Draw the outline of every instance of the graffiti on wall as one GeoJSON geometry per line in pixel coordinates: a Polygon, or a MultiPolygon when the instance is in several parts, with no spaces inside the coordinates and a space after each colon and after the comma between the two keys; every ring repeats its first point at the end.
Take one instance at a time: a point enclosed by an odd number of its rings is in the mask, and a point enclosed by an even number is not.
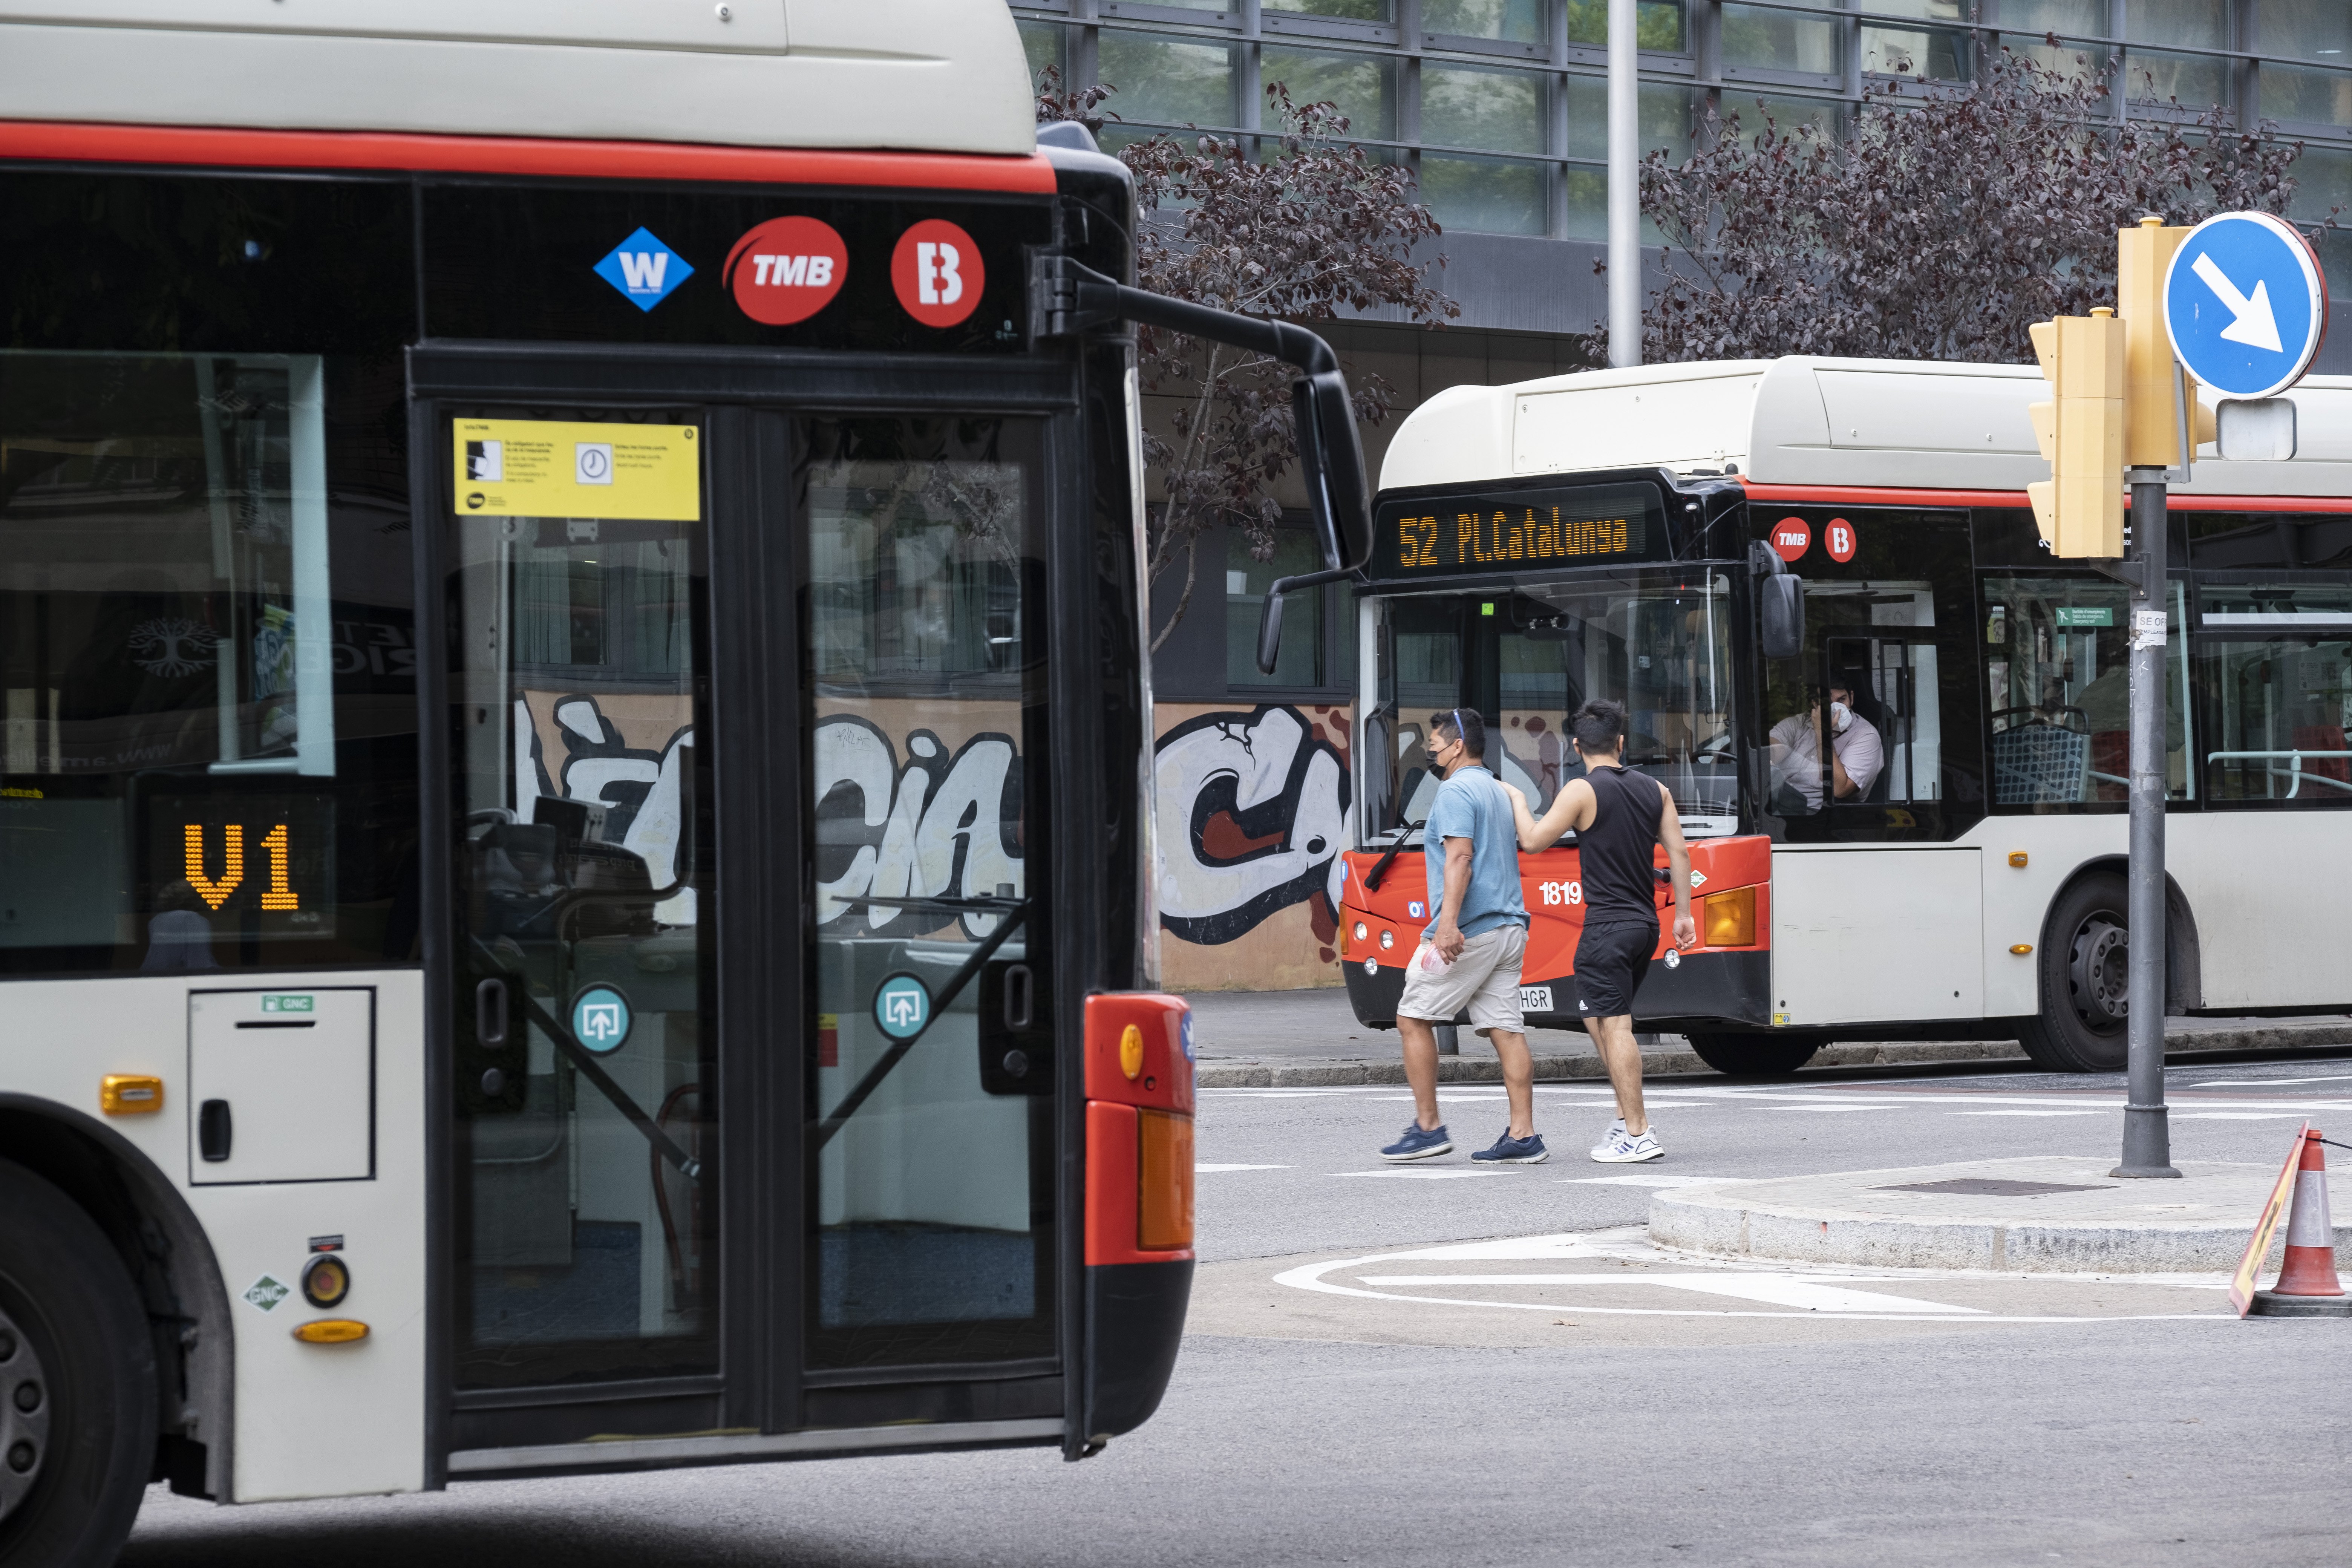
{"type": "MultiPolygon", "coordinates": [[[[862,716],[844,713],[821,720],[814,735],[817,921],[840,934],[913,935],[945,925],[940,910],[866,901],[1019,895],[1024,886],[1021,763],[1013,737],[1001,732],[977,733],[954,751],[931,729],[917,728],[905,738],[903,756],[886,730],[862,716]]],[[[995,929],[996,916],[965,912],[959,921],[967,935],[980,937],[995,929]]]]}
{"type": "MultiPolygon", "coordinates": [[[[1285,908],[1320,899],[1310,913],[1318,943],[1328,944],[1335,931],[1343,868],[1339,857],[1353,835],[1347,753],[1296,706],[1263,705],[1248,712],[1213,711],[1185,720],[1160,735],[1155,756],[1160,915],[1165,929],[1192,943],[1221,944],[1234,942],[1285,908]]],[[[1335,714],[1327,717],[1344,742],[1346,720],[1335,714]]]]}

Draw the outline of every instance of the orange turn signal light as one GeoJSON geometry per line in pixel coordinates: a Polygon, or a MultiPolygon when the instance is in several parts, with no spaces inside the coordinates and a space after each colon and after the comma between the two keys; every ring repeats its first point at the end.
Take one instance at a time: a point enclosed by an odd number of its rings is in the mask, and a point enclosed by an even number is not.
{"type": "Polygon", "coordinates": [[[105,1075],[101,1080],[101,1111],[109,1115],[142,1114],[158,1111],[163,1108],[164,1094],[163,1080],[159,1077],[149,1075],[105,1075]]]}
{"type": "Polygon", "coordinates": [[[1138,1079],[1142,1071],[1144,1052],[1143,1037],[1139,1026],[1130,1023],[1123,1030],[1119,1045],[1119,1064],[1124,1076],[1130,1080],[1138,1079]]]}
{"type": "Polygon", "coordinates": [[[2012,851],[2008,854],[2008,864],[2014,868],[2025,868],[2029,863],[2028,852],[2022,851],[2012,851]]]}
{"type": "Polygon", "coordinates": [[[1178,1250],[1192,1247],[1194,1234],[1194,1123],[1190,1116],[1151,1110],[1139,1110],[1139,1163],[1138,1246],[1140,1250],[1178,1250]]]}
{"type": "Polygon", "coordinates": [[[1756,889],[1751,886],[1706,896],[1702,901],[1701,937],[1704,945],[1711,947],[1738,947],[1753,945],[1756,940],[1756,889]]]}
{"type": "Polygon", "coordinates": [[[2032,944],[2021,942],[2011,944],[2009,950],[2012,954],[2021,956],[2029,954],[2033,951],[2032,944]]]}
{"type": "Polygon", "coordinates": [[[367,1324],[356,1321],[330,1319],[312,1321],[300,1325],[293,1331],[294,1337],[302,1342],[319,1344],[339,1344],[355,1342],[367,1337],[370,1331],[367,1324]]]}

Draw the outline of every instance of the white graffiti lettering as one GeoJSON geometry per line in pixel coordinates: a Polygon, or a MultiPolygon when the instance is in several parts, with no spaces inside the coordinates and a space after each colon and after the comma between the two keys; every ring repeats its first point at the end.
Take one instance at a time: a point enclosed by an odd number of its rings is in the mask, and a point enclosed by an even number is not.
{"type": "Polygon", "coordinates": [[[1160,910],[1164,928],[1191,942],[1217,944],[1235,940],[1279,910],[1321,892],[1336,914],[1345,869],[1338,855],[1353,837],[1353,813],[1344,757],[1332,743],[1312,737],[1307,720],[1294,707],[1266,706],[1247,713],[1208,713],[1177,727],[1160,739],[1155,763],[1160,910]]]}

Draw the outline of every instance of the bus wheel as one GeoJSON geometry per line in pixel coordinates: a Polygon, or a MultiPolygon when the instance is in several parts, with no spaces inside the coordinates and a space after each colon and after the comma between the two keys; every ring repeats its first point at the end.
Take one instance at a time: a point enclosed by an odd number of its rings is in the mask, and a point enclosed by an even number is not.
{"type": "Polygon", "coordinates": [[[2021,1029],[2021,1042],[2029,1056],[2043,1068],[2068,1072],[2120,1072],[2127,1062],[2128,942],[2126,880],[2114,872],[2098,872],[2078,879],[2053,907],[2037,959],[2039,1013],[2021,1029]]]}
{"type": "Polygon", "coordinates": [[[16,1568],[106,1568],[114,1562],[135,1518],[154,1458],[157,1426],[156,1363],[145,1310],[120,1258],[95,1223],[51,1184],[14,1163],[0,1161],[0,1560],[16,1568]]]}
{"type": "Polygon", "coordinates": [[[1828,1040],[1822,1036],[1760,1033],[1693,1033],[1688,1037],[1694,1052],[1717,1071],[1734,1076],[1780,1076],[1792,1073],[1806,1064],[1828,1040]]]}

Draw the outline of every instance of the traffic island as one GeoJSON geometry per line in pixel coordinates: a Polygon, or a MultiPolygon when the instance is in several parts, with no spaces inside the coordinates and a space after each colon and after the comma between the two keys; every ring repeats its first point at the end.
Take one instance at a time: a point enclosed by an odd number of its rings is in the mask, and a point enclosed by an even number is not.
{"type": "MultiPolygon", "coordinates": [[[[2228,1273],[2237,1267],[2278,1174],[2274,1165],[2182,1162],[2179,1180],[2136,1181],[2111,1178],[2112,1158],[2033,1157],[1807,1176],[1663,1191],[1652,1199],[1648,1230],[1654,1245],[1700,1254],[1826,1265],[2076,1274],[2228,1273]]],[[[2336,1225],[2331,1236],[2338,1266],[2352,1268],[2352,1226],[2336,1225]]],[[[2332,1185],[2333,1206],[2341,1213],[2352,1192],[2332,1185]]]]}

